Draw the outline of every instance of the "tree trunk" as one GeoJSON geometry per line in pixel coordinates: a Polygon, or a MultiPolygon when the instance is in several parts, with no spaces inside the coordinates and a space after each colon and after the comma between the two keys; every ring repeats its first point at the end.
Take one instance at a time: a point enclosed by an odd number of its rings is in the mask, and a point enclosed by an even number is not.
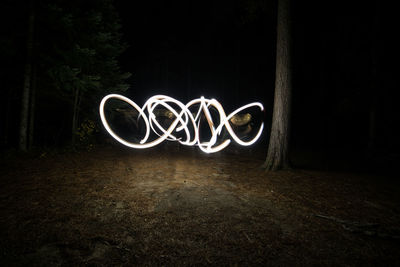
{"type": "Polygon", "coordinates": [[[72,123],[71,132],[72,136],[71,141],[72,145],[75,145],[76,143],[76,138],[78,126],[79,105],[80,103],[80,91],[78,87],[75,91],[74,101],[73,108],[73,112],[72,123]]]}
{"type": "Polygon", "coordinates": [[[36,68],[34,65],[32,68],[32,77],[30,94],[29,113],[29,119],[28,138],[28,148],[31,149],[33,145],[34,139],[34,127],[35,113],[36,89],[37,75],[36,68]]]}
{"type": "Polygon", "coordinates": [[[27,51],[25,68],[24,73],[24,81],[22,93],[21,98],[21,106],[19,134],[19,149],[22,151],[27,151],[28,147],[28,128],[29,106],[29,102],[31,85],[32,67],[33,40],[34,30],[34,22],[35,18],[34,14],[33,3],[31,4],[30,12],[28,21],[27,44],[27,48],[26,46],[27,51]]]}
{"type": "Polygon", "coordinates": [[[275,82],[274,109],[273,110],[272,125],[267,156],[263,166],[268,171],[273,171],[285,168],[289,168],[289,160],[288,156],[289,146],[289,129],[290,115],[291,93],[291,66],[290,62],[291,58],[289,14],[289,0],[278,0],[277,37],[276,71],[275,82]]]}
{"type": "Polygon", "coordinates": [[[375,149],[377,125],[378,109],[380,97],[379,93],[379,89],[377,88],[379,83],[378,78],[378,43],[379,38],[378,34],[380,21],[380,4],[378,0],[375,4],[375,12],[371,32],[371,45],[370,49],[371,63],[371,70],[369,94],[370,99],[369,116],[369,127],[368,131],[367,152],[367,157],[372,157],[374,153],[375,149]]]}
{"type": "MultiPolygon", "coordinates": [[[[1,145],[4,146],[8,146],[9,138],[10,119],[11,109],[11,101],[7,101],[4,118],[4,122],[1,129],[2,133],[2,141],[1,145]]],[[[7,99],[11,99],[11,90],[7,90],[9,91],[7,94],[7,99]]]]}

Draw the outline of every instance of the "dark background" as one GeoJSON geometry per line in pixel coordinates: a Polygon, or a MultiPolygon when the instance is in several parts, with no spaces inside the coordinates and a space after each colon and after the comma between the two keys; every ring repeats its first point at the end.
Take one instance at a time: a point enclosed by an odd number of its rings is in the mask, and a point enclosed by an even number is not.
{"type": "MultiPolygon", "coordinates": [[[[89,48],[105,48],[91,43],[90,33],[99,33],[85,19],[88,10],[112,11],[109,0],[34,0],[38,5],[34,50],[37,69],[36,105],[34,116],[33,146],[26,152],[20,151],[18,143],[22,92],[26,59],[27,30],[30,0],[0,0],[0,266],[93,266],[180,265],[307,266],[321,265],[350,266],[399,266],[400,210],[398,167],[400,160],[398,84],[398,10],[381,1],[291,1],[292,73],[292,95],[289,157],[293,168],[270,173],[261,167],[266,158],[274,98],[276,40],[277,0],[113,1],[120,16],[122,39],[128,47],[118,58],[122,72],[131,72],[126,91],[102,87],[86,92],[79,123],[92,122],[94,126],[82,132],[86,138],[72,145],[72,95],[55,87],[46,72],[55,65],[81,66],[83,59],[70,60],[63,58],[74,45],[86,41],[89,48]],[[166,94],[184,102],[202,96],[219,99],[227,113],[249,102],[260,101],[265,105],[265,130],[259,141],[252,147],[231,146],[214,155],[202,153],[198,147],[188,148],[169,141],[147,150],[130,149],[112,139],[101,124],[98,109],[102,97],[116,91],[129,97],[139,105],[155,94],[166,94]],[[74,14],[76,23],[61,21],[67,16],[48,7],[53,4],[74,14]],[[71,24],[72,31],[64,30],[71,24]],[[61,48],[58,55],[54,46],[61,48]]],[[[101,73],[96,67],[106,65],[107,57],[102,54],[95,65],[90,63],[84,74],[101,73]]],[[[128,128],[133,125],[121,120],[120,126],[128,128]]]]}
{"type": "MultiPolygon", "coordinates": [[[[293,2],[291,11],[293,58],[292,147],[323,149],[343,149],[365,153],[368,144],[371,108],[376,113],[374,149],[387,153],[397,153],[399,146],[397,126],[398,122],[395,78],[397,46],[394,42],[395,25],[393,9],[377,1],[336,1],[328,4],[319,1],[293,2]]],[[[266,108],[268,120],[272,114],[274,80],[276,28],[276,1],[265,1],[252,12],[252,1],[204,1],[200,2],[156,1],[135,4],[122,2],[116,2],[122,21],[124,38],[130,47],[121,59],[122,65],[134,74],[131,80],[131,96],[143,102],[148,96],[158,93],[164,93],[185,100],[202,95],[219,99],[228,110],[252,101],[262,101],[266,108]],[[167,82],[166,68],[169,73],[167,82]]]]}
{"type": "MultiPolygon", "coordinates": [[[[350,152],[359,155],[398,155],[399,141],[397,102],[397,45],[393,42],[397,34],[395,9],[378,1],[366,1],[360,2],[336,1],[328,4],[317,1],[298,2],[293,0],[291,12],[292,32],[292,74],[293,88],[291,132],[291,149],[321,151],[327,154],[331,151],[350,152]],[[375,133],[372,151],[368,151],[372,112],[375,117],[373,128],[375,133]]],[[[260,143],[266,149],[273,105],[276,29],[276,1],[115,1],[115,6],[121,18],[123,41],[129,46],[119,59],[123,70],[133,73],[128,81],[130,88],[125,94],[141,106],[150,95],[165,94],[177,98],[183,102],[202,96],[219,99],[228,113],[239,106],[254,101],[262,101],[266,110],[266,131],[260,143]]],[[[25,54],[27,11],[25,2],[4,1],[1,11],[2,36],[13,36],[13,43],[2,38],[2,126],[8,119],[10,137],[5,148],[16,146],[19,115],[19,98],[21,93],[25,54]],[[5,114],[7,104],[13,107],[5,114]]],[[[57,146],[65,144],[68,138],[69,113],[62,109],[62,100],[39,96],[37,100],[39,108],[36,120],[39,126],[34,130],[38,146],[57,146]],[[55,134],[53,128],[59,130],[55,134]]]]}

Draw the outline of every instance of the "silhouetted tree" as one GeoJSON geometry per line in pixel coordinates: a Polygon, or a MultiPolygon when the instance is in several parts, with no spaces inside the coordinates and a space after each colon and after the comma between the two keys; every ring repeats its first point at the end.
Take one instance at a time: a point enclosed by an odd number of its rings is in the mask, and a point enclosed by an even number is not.
{"type": "Polygon", "coordinates": [[[28,136],[28,147],[29,151],[32,147],[34,142],[34,127],[35,117],[36,99],[36,95],[37,75],[37,68],[34,63],[32,67],[32,76],[30,89],[29,114],[28,136]]]}
{"type": "Polygon", "coordinates": [[[277,33],[277,42],[276,65],[275,84],[274,105],[273,112],[271,132],[268,149],[267,156],[263,166],[267,171],[273,171],[289,167],[289,134],[290,116],[291,94],[291,68],[290,63],[291,59],[290,32],[290,18],[289,14],[290,8],[289,0],[278,0],[277,33]]]}
{"type": "Polygon", "coordinates": [[[30,3],[28,23],[27,39],[26,44],[26,62],[25,64],[23,88],[21,98],[20,120],[19,135],[19,149],[22,151],[26,151],[28,148],[28,139],[29,119],[30,101],[31,91],[32,69],[33,43],[34,33],[35,15],[34,11],[33,0],[31,0],[30,3]]]}
{"type": "Polygon", "coordinates": [[[123,82],[130,74],[121,72],[116,58],[124,51],[125,47],[121,42],[120,25],[118,16],[110,0],[92,1],[64,1],[48,4],[49,12],[56,21],[52,30],[56,35],[50,68],[48,72],[54,84],[62,94],[70,99],[72,110],[72,120],[71,125],[72,143],[74,144],[79,123],[82,104],[89,105],[97,105],[98,99],[106,92],[112,92],[125,91],[129,86],[123,82]]]}
{"type": "Polygon", "coordinates": [[[370,49],[371,65],[371,69],[369,95],[370,100],[369,115],[369,129],[368,133],[367,154],[368,156],[372,156],[374,152],[376,144],[377,119],[378,103],[380,99],[378,85],[379,84],[378,79],[378,39],[379,41],[378,35],[380,20],[380,2],[376,0],[372,22],[371,33],[370,39],[371,39],[370,49]]]}

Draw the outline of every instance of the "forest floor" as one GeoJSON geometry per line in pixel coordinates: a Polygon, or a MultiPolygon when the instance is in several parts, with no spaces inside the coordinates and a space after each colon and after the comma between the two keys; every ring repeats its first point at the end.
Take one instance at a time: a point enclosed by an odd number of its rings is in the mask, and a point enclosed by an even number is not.
{"type": "Polygon", "coordinates": [[[3,156],[0,168],[0,266],[72,266],[81,265],[104,266],[159,265],[239,265],[299,266],[322,265],[349,266],[381,265],[386,266],[400,265],[400,183],[389,175],[297,169],[268,173],[259,168],[266,156],[261,153],[244,152],[240,154],[226,152],[207,156],[196,149],[157,148],[146,151],[129,150],[118,147],[100,147],[88,152],[44,153],[34,156],[3,156]]]}

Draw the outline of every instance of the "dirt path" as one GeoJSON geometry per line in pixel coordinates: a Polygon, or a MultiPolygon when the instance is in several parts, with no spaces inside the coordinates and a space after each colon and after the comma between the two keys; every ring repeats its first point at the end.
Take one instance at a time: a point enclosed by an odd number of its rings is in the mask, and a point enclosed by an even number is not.
{"type": "Polygon", "coordinates": [[[44,155],[36,158],[4,159],[0,171],[0,236],[0,265],[16,265],[59,266],[88,264],[97,266],[125,265],[300,265],[400,265],[400,226],[398,186],[387,178],[345,173],[333,173],[298,170],[274,173],[266,173],[259,169],[263,156],[248,153],[240,155],[226,153],[209,156],[190,150],[165,150],[155,149],[148,152],[103,148],[91,152],[44,155]]]}

